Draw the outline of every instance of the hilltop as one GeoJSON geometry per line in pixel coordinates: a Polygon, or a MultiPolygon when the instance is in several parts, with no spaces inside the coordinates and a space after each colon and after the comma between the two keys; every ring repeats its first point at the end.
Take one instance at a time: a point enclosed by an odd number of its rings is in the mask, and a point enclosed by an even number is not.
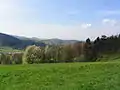
{"type": "Polygon", "coordinates": [[[27,47],[25,46],[34,45],[40,46],[44,46],[47,45],[42,42],[37,42],[33,40],[28,40],[30,39],[26,40],[28,39],[24,40],[20,39],[15,37],[14,36],[2,33],[0,33],[0,46],[4,46],[9,47],[20,49],[27,47]]]}

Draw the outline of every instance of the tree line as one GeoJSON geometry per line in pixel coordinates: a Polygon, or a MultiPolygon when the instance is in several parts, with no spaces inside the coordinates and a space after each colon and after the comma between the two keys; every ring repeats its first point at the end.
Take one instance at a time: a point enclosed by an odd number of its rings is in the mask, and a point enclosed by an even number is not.
{"type": "Polygon", "coordinates": [[[82,42],[68,45],[48,45],[44,47],[36,46],[37,45],[28,46],[25,50],[24,52],[18,53],[1,53],[0,56],[0,63],[3,64],[19,64],[26,63],[30,64],[37,63],[55,63],[70,62],[77,62],[84,61],[83,58],[84,60],[83,56],[83,52],[84,52],[82,48],[84,48],[82,44],[83,44],[85,43],[80,43],[82,42]]]}
{"type": "Polygon", "coordinates": [[[93,41],[92,42],[89,38],[85,41],[87,42],[79,42],[74,44],[66,45],[48,45],[44,47],[36,46],[35,45],[29,46],[25,49],[24,53],[13,53],[9,54],[3,53],[0,54],[0,63],[3,64],[22,64],[22,63],[26,64],[30,64],[37,63],[35,64],[42,63],[52,63],[73,62],[95,62],[99,58],[101,54],[106,53],[115,53],[120,51],[120,35],[117,35],[108,37],[104,35],[100,36],[102,37],[98,37],[93,41]]]}
{"type": "Polygon", "coordinates": [[[90,41],[89,37],[86,41],[85,49],[86,49],[85,57],[89,59],[91,61],[98,61],[96,60],[102,57],[102,55],[107,54],[109,55],[111,53],[112,54],[116,53],[120,53],[120,34],[116,35],[113,35],[108,37],[105,35],[100,36],[102,37],[97,37],[94,41],[90,41]]]}

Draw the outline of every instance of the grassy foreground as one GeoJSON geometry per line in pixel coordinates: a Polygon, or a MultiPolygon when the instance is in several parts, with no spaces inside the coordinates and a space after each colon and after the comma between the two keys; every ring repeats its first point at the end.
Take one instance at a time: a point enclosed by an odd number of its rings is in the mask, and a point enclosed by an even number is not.
{"type": "Polygon", "coordinates": [[[102,62],[100,63],[77,63],[59,64],[49,64],[31,65],[23,65],[15,66],[17,65],[7,66],[0,66],[0,90],[120,90],[120,63],[118,62],[111,62],[105,63],[107,62],[102,62]]]}

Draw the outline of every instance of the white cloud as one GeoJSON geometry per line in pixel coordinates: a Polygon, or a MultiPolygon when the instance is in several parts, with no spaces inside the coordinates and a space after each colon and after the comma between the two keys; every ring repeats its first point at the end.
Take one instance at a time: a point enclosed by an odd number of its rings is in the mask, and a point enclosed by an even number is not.
{"type": "Polygon", "coordinates": [[[92,26],[92,24],[83,24],[80,26],[84,29],[86,29],[92,26]]]}
{"type": "Polygon", "coordinates": [[[108,25],[114,26],[118,23],[117,20],[111,19],[103,19],[102,22],[103,24],[107,24],[108,25]]]}

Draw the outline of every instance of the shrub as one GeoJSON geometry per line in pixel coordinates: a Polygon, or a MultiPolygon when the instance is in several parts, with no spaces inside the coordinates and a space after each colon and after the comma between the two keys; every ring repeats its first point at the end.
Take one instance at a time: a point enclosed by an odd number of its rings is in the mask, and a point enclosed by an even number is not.
{"type": "Polygon", "coordinates": [[[39,47],[34,45],[32,46],[28,46],[25,51],[23,57],[23,63],[33,64],[34,63],[39,63],[43,60],[41,60],[43,55],[42,53],[42,49],[39,47]]]}

